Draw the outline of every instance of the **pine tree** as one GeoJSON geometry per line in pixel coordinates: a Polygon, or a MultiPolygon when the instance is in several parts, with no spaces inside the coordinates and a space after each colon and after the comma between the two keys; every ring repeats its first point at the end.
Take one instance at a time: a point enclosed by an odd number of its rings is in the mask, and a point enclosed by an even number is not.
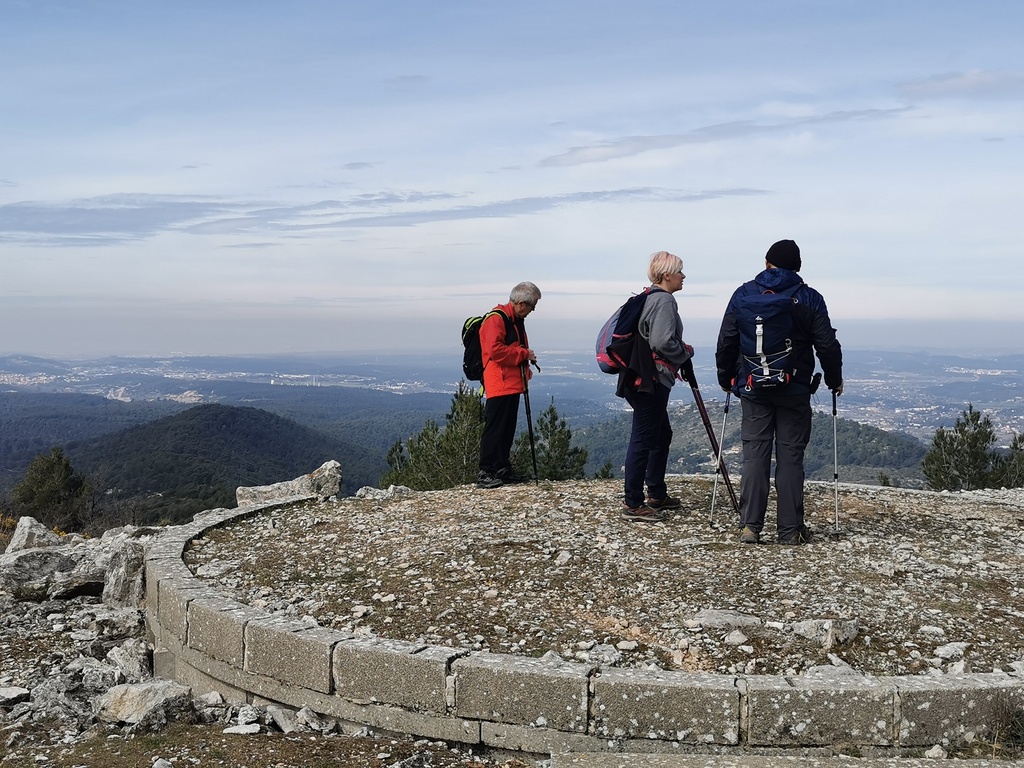
{"type": "Polygon", "coordinates": [[[1008,453],[1000,457],[994,472],[994,486],[1009,488],[1024,487],[1024,433],[1014,434],[1008,453]]]}
{"type": "MultiPolygon", "coordinates": [[[[553,480],[579,479],[584,477],[584,469],[588,456],[588,449],[572,446],[572,433],[565,419],[559,417],[553,400],[537,421],[535,433],[538,479],[553,480]]],[[[517,473],[531,477],[533,473],[532,458],[528,432],[522,432],[513,446],[512,463],[517,473]]]]}
{"type": "Polygon", "coordinates": [[[54,447],[49,454],[38,454],[30,464],[23,478],[12,490],[12,499],[20,510],[47,526],[67,531],[82,531],[91,516],[92,486],[84,476],[74,471],[69,459],[59,447],[54,447]]]}
{"type": "Polygon", "coordinates": [[[968,408],[957,420],[951,431],[941,427],[936,431],[930,448],[922,461],[922,469],[929,487],[934,490],[946,490],[957,491],[991,487],[1001,457],[994,447],[996,441],[995,430],[988,416],[984,416],[969,403],[968,408]]]}
{"type": "Polygon", "coordinates": [[[480,441],[483,425],[483,399],[464,382],[460,382],[442,430],[434,420],[428,420],[419,434],[408,438],[405,444],[398,440],[389,450],[386,459],[390,468],[381,479],[381,486],[402,485],[418,490],[433,490],[449,488],[475,481],[478,472],[480,441]]]}

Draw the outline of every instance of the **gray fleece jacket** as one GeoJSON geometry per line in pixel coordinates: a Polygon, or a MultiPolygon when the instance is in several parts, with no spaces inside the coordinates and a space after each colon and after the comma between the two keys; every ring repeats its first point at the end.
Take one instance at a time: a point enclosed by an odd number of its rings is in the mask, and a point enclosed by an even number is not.
{"type": "Polygon", "coordinates": [[[677,371],[692,355],[687,349],[682,339],[683,325],[678,313],[677,302],[671,293],[661,290],[654,290],[647,298],[638,323],[639,332],[660,360],[665,361],[669,365],[656,365],[658,382],[670,388],[675,384],[677,371]]]}

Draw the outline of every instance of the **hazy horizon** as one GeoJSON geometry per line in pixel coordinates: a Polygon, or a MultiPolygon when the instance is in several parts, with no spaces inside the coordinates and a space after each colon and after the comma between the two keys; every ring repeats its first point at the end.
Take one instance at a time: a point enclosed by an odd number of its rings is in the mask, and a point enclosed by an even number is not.
{"type": "MultiPolygon", "coordinates": [[[[388,347],[386,342],[363,336],[364,345],[332,346],[332,339],[316,336],[302,338],[305,345],[279,346],[257,344],[247,348],[225,349],[172,348],[156,349],[144,346],[67,348],[38,346],[34,348],[9,346],[0,349],[0,356],[24,356],[68,361],[120,357],[158,358],[163,357],[270,357],[300,355],[323,357],[372,354],[377,358],[391,356],[398,362],[402,355],[428,355],[461,356],[462,348],[458,335],[461,319],[452,326],[417,328],[427,340],[433,339],[437,345],[388,347]]],[[[995,336],[992,332],[1002,329],[981,323],[920,323],[908,337],[910,341],[900,344],[901,335],[890,335],[891,326],[884,321],[850,321],[838,324],[838,336],[846,351],[884,351],[898,353],[918,353],[969,358],[986,358],[1024,354],[1024,347],[1008,343],[1003,335],[995,336]]],[[[532,345],[541,354],[567,354],[592,355],[599,326],[582,321],[543,323],[534,315],[526,322],[532,345]]],[[[684,338],[697,348],[699,365],[712,365],[718,322],[692,321],[685,324],[684,338]]]]}

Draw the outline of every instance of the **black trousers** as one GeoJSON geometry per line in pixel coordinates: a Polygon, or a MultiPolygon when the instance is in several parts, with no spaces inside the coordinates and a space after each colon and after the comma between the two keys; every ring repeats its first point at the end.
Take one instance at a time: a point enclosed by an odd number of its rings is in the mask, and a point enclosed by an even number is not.
{"type": "Polygon", "coordinates": [[[809,394],[792,395],[768,395],[754,399],[742,396],[742,427],[743,466],[740,499],[742,524],[760,532],[764,525],[770,486],[770,474],[773,448],[776,461],[777,530],[779,538],[789,538],[804,522],[804,453],[810,437],[812,415],[809,394]]]}
{"type": "Polygon", "coordinates": [[[665,476],[673,432],[667,411],[671,390],[657,382],[652,393],[628,392],[626,398],[633,410],[631,433],[624,464],[624,501],[627,506],[635,508],[645,502],[644,487],[645,481],[650,497],[663,500],[667,495],[665,476]]]}
{"type": "Polygon", "coordinates": [[[510,454],[516,431],[520,398],[520,394],[515,394],[487,398],[485,403],[484,424],[481,441],[479,470],[494,475],[501,471],[511,470],[510,454]]]}

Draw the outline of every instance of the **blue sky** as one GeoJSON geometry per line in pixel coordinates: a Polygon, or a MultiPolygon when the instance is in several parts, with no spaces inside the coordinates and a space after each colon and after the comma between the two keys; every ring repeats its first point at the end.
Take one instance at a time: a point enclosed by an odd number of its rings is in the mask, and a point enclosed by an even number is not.
{"type": "Polygon", "coordinates": [[[774,240],[792,237],[803,248],[803,278],[824,294],[840,337],[850,347],[1021,351],[1024,182],[1024,4],[949,2],[645,2],[449,2],[0,0],[0,352],[48,355],[273,353],[289,351],[456,349],[460,321],[505,299],[513,283],[532,279],[545,294],[529,328],[538,350],[588,349],[603,319],[644,283],[648,254],[664,248],[682,256],[688,278],[678,298],[689,342],[710,346],[731,290],[763,267],[763,254],[774,240]]]}

